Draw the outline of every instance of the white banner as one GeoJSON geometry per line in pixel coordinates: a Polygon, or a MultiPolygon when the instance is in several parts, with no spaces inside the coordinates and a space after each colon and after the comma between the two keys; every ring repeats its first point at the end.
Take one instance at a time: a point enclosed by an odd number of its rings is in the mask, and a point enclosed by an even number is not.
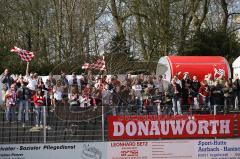
{"type": "Polygon", "coordinates": [[[192,140],[159,140],[157,141],[124,141],[114,142],[108,143],[108,151],[108,159],[144,159],[163,158],[184,158],[182,159],[194,158],[193,144],[192,140]]]}
{"type": "Polygon", "coordinates": [[[166,159],[240,159],[240,139],[213,139],[209,140],[170,140],[138,141],[125,141],[103,142],[64,143],[46,144],[22,144],[4,145],[0,145],[0,159],[58,159],[125,159],[155,159],[159,158],[166,159]]]}
{"type": "Polygon", "coordinates": [[[108,159],[152,159],[156,158],[169,159],[240,159],[240,139],[230,139],[226,140],[216,139],[217,140],[211,139],[213,140],[168,140],[146,141],[123,141],[109,142],[107,148],[108,151],[107,156],[108,159]]]}
{"type": "Polygon", "coordinates": [[[240,159],[240,140],[238,139],[233,139],[223,140],[218,139],[214,140],[198,140],[194,142],[195,156],[200,159],[240,159]]]}
{"type": "Polygon", "coordinates": [[[72,143],[40,144],[26,144],[4,145],[0,145],[0,159],[77,159],[106,159],[106,152],[107,152],[105,143],[99,143],[95,142],[87,143],[82,142],[84,143],[72,143]]]}

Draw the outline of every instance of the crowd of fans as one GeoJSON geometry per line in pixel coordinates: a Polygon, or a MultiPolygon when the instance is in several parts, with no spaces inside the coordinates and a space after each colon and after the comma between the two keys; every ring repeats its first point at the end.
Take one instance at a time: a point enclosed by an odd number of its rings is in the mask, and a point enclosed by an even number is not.
{"type": "Polygon", "coordinates": [[[108,75],[95,76],[90,73],[86,75],[77,76],[76,73],[72,73],[71,77],[67,78],[64,72],[56,80],[51,72],[45,82],[37,73],[31,73],[25,76],[19,75],[12,77],[7,68],[2,75],[1,80],[3,87],[2,89],[3,99],[5,103],[5,113],[7,122],[15,122],[15,114],[17,114],[17,121],[24,123],[29,120],[29,112],[31,108],[31,103],[33,103],[33,109],[35,113],[35,122],[36,126],[42,125],[42,113],[43,106],[49,106],[51,112],[58,107],[65,105],[69,106],[70,111],[80,111],[90,107],[94,110],[99,106],[112,106],[113,115],[122,114],[154,114],[181,115],[185,112],[189,112],[201,110],[201,113],[213,113],[214,107],[218,110],[228,114],[230,110],[238,109],[238,99],[240,99],[240,83],[238,75],[234,75],[234,79],[225,79],[223,75],[212,81],[211,75],[206,75],[204,81],[198,81],[198,77],[194,75],[191,80],[188,73],[184,73],[183,78],[179,80],[179,74],[175,75],[170,82],[164,79],[162,75],[140,75],[134,76],[130,74],[126,74],[124,78],[120,80],[117,75],[107,76],[108,75]]]}

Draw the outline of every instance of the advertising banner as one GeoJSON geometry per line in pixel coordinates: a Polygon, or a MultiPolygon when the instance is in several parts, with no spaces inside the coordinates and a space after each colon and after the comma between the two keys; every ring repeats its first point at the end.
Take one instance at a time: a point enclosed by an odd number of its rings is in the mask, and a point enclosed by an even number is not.
{"type": "Polygon", "coordinates": [[[193,140],[173,140],[175,141],[167,140],[159,141],[161,140],[157,141],[117,141],[108,143],[108,159],[144,159],[165,158],[182,158],[186,159],[190,158],[194,158],[194,142],[191,141],[193,140]]]}
{"type": "Polygon", "coordinates": [[[185,115],[181,116],[156,116],[108,116],[108,123],[109,127],[108,130],[108,134],[109,140],[147,139],[172,138],[211,138],[216,137],[221,138],[230,137],[234,137],[234,121],[237,115],[199,115],[189,116],[185,115]]]}
{"type": "Polygon", "coordinates": [[[101,142],[93,142],[71,143],[63,143],[41,144],[22,144],[0,145],[0,159],[67,159],[134,159],[152,159],[156,158],[169,159],[169,158],[176,159],[240,159],[240,139],[205,139],[201,140],[189,139],[185,140],[181,139],[179,140],[160,140],[132,141],[123,141],[101,142]]]}
{"type": "Polygon", "coordinates": [[[240,140],[238,139],[230,139],[226,140],[222,139],[218,139],[214,140],[198,140],[194,141],[194,144],[195,158],[202,159],[240,159],[240,146],[239,144],[240,140]]]}
{"type": "Polygon", "coordinates": [[[175,140],[141,141],[119,141],[109,142],[107,148],[108,151],[107,156],[108,159],[152,159],[156,158],[169,159],[169,158],[176,159],[240,159],[240,150],[239,139],[227,139],[229,140],[221,139],[212,139],[208,140],[175,140]]]}
{"type": "Polygon", "coordinates": [[[77,159],[75,158],[82,159],[106,159],[106,143],[101,142],[101,143],[94,142],[90,143],[86,143],[82,142],[84,143],[69,143],[41,144],[18,144],[4,145],[0,145],[0,159],[77,159]]]}

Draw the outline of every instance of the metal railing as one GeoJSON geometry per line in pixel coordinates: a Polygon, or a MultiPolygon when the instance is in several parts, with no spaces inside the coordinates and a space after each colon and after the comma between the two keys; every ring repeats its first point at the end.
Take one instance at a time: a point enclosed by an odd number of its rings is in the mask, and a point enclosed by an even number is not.
{"type": "MultiPolygon", "coordinates": [[[[0,144],[27,143],[42,143],[49,142],[47,143],[66,142],[76,142],[99,141],[108,141],[108,126],[107,117],[110,115],[149,115],[146,109],[143,107],[139,113],[135,105],[121,106],[100,106],[96,107],[90,106],[82,109],[78,111],[71,111],[69,105],[58,105],[53,112],[49,107],[44,107],[43,124],[36,127],[35,123],[35,119],[36,113],[32,110],[35,108],[30,108],[29,113],[29,120],[24,123],[19,122],[15,119],[11,122],[7,122],[5,118],[5,114],[4,109],[1,109],[0,114],[0,144]]],[[[209,110],[193,110],[189,109],[189,106],[182,106],[183,110],[183,114],[190,116],[194,114],[207,114],[211,115],[222,114],[224,113],[222,109],[214,109],[214,113],[210,114],[209,110]]],[[[233,109],[228,112],[234,114],[239,114],[240,111],[233,109]]],[[[154,115],[159,115],[158,110],[154,112],[150,112],[154,115]]],[[[238,126],[235,126],[236,132],[238,132],[238,126]]],[[[162,113],[164,108],[161,108],[160,112],[162,113]]],[[[16,111],[16,117],[18,111],[16,111]]]]}

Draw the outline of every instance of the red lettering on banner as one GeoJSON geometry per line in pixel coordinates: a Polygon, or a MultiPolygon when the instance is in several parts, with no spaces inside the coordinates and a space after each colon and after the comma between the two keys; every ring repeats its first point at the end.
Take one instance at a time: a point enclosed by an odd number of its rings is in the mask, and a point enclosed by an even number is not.
{"type": "MultiPolygon", "coordinates": [[[[130,116],[126,117],[120,116],[112,116],[108,117],[109,131],[108,130],[110,140],[136,139],[161,138],[198,138],[205,137],[203,138],[222,137],[234,137],[234,120],[236,119],[236,115],[219,115],[215,116],[211,115],[194,115],[194,119],[189,118],[189,116],[178,116],[177,117],[173,116],[130,116]]],[[[240,122],[237,123],[240,125],[240,122]]]]}

